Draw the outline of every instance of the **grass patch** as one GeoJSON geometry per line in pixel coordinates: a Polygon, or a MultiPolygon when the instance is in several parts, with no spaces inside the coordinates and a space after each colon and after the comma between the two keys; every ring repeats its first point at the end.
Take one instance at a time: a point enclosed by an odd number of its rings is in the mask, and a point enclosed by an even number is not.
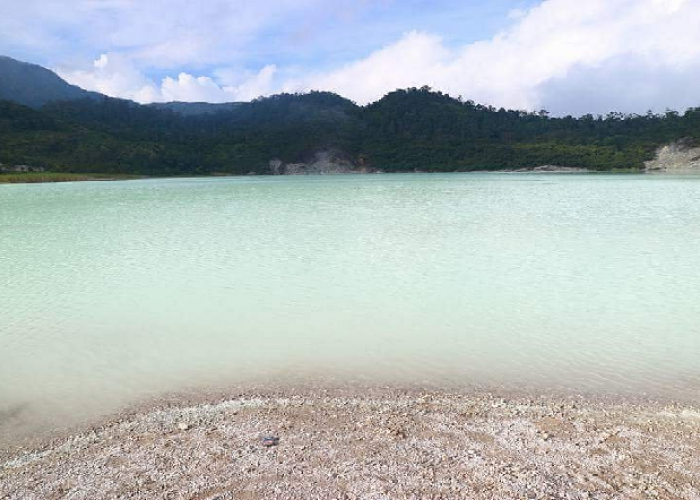
{"type": "Polygon", "coordinates": [[[95,181],[125,180],[138,178],[138,176],[119,174],[84,174],[70,173],[48,172],[29,172],[25,173],[0,173],[0,184],[15,183],[35,183],[58,182],[95,181]]]}

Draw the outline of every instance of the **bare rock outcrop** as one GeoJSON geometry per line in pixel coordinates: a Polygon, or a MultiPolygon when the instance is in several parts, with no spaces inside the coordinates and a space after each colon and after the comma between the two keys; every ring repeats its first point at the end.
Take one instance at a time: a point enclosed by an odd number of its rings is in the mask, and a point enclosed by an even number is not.
{"type": "Polygon", "coordinates": [[[269,164],[270,172],[275,175],[329,174],[364,173],[372,173],[377,171],[366,165],[362,158],[354,160],[347,155],[339,151],[333,150],[327,150],[317,152],[305,162],[291,163],[286,163],[279,159],[270,160],[269,164]]]}
{"type": "Polygon", "coordinates": [[[659,148],[654,159],[649,161],[645,162],[645,168],[648,173],[700,173],[700,147],[694,147],[684,141],[676,141],[659,148]]]}

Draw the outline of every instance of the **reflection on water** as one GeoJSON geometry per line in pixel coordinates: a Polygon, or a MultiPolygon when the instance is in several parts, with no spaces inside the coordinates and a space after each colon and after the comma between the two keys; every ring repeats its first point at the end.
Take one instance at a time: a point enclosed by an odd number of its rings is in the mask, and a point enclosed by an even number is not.
{"type": "Polygon", "coordinates": [[[203,385],[266,380],[278,376],[351,378],[408,382],[519,382],[592,391],[629,391],[662,394],[694,387],[700,373],[700,179],[677,177],[568,175],[468,175],[452,174],[153,180],[121,182],[1,186],[0,194],[0,413],[24,406],[48,414],[74,415],[76,411],[109,411],[142,395],[203,385]]]}

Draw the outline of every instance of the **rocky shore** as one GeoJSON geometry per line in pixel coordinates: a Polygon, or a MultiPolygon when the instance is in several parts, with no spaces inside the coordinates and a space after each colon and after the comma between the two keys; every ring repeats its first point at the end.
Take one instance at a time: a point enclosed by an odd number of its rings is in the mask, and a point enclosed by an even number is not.
{"type": "Polygon", "coordinates": [[[0,452],[0,499],[95,499],[99,498],[160,499],[453,499],[700,499],[700,411],[692,406],[669,403],[593,400],[578,396],[537,396],[474,391],[425,391],[402,389],[305,389],[234,394],[167,403],[126,413],[71,435],[56,436],[0,452]]]}

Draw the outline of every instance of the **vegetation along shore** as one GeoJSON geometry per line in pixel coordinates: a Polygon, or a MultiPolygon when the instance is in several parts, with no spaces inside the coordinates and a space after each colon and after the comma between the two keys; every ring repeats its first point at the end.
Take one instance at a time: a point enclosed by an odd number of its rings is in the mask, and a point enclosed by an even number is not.
{"type": "Polygon", "coordinates": [[[66,172],[29,172],[25,173],[0,174],[0,184],[27,183],[75,182],[80,181],[101,181],[124,180],[137,178],[136,176],[132,176],[120,174],[78,174],[66,172]]]}

